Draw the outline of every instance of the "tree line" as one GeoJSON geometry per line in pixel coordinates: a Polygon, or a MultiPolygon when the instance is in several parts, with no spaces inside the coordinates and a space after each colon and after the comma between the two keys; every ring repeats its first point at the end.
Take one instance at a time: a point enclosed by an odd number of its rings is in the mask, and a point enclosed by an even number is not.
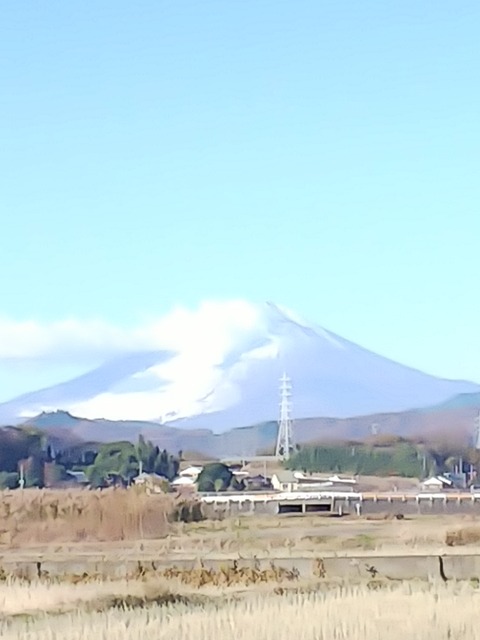
{"type": "Polygon", "coordinates": [[[181,456],[181,452],[177,455],[171,454],[146,440],[140,435],[137,443],[133,444],[126,441],[101,445],[93,463],[84,469],[91,486],[96,487],[106,486],[110,482],[115,482],[127,485],[142,471],[149,474],[154,473],[171,482],[178,474],[181,456]]]}
{"type": "Polygon", "coordinates": [[[142,469],[145,473],[155,473],[170,481],[178,475],[182,452],[174,455],[146,440],[141,435],[136,443],[124,441],[103,444],[97,443],[83,443],[56,450],[49,444],[48,435],[38,429],[25,427],[0,427],[0,489],[19,487],[22,481],[24,487],[41,487],[53,481],[60,482],[68,478],[67,471],[83,471],[92,487],[104,487],[114,484],[129,485],[142,469]]]}
{"type": "Polygon", "coordinates": [[[349,442],[308,445],[295,452],[285,464],[286,468],[301,470],[305,472],[320,472],[351,473],[357,475],[374,475],[381,476],[394,475],[420,478],[450,472],[469,473],[480,469],[480,451],[464,443],[458,442],[452,437],[444,436],[427,440],[420,438],[411,440],[386,434],[371,439],[366,442],[349,442]]]}

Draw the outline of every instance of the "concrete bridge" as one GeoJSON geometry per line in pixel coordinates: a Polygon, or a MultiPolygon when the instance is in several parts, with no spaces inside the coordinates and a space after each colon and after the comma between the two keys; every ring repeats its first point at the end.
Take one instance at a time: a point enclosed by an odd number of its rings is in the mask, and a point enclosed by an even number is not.
{"type": "Polygon", "coordinates": [[[436,493],[365,492],[341,491],[316,491],[312,492],[258,492],[218,493],[200,494],[200,499],[205,506],[215,512],[222,511],[234,515],[243,513],[260,514],[276,514],[321,512],[342,515],[351,513],[360,515],[369,513],[390,512],[398,514],[435,513],[480,513],[480,494],[454,492],[436,493]]]}

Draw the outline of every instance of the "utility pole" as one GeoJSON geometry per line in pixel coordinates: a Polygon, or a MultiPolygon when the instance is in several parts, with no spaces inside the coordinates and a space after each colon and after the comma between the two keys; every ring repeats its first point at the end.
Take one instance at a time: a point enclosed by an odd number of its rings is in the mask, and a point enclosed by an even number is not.
{"type": "Polygon", "coordinates": [[[279,426],[275,454],[277,458],[288,460],[294,448],[293,437],[293,422],[291,416],[292,402],[291,404],[292,388],[290,378],[284,373],[280,382],[280,393],[281,397],[279,426]]]}

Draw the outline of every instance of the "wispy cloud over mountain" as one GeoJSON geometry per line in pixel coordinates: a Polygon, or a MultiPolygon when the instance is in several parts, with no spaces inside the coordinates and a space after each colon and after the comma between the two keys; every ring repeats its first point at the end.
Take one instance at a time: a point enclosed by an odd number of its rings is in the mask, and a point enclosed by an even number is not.
{"type": "Polygon", "coordinates": [[[44,362],[57,359],[69,362],[95,358],[100,366],[58,380],[52,385],[35,385],[38,390],[0,405],[0,417],[4,420],[27,418],[43,411],[66,410],[79,417],[119,420],[149,420],[222,429],[276,419],[278,411],[278,379],[285,369],[293,379],[295,416],[299,418],[320,416],[343,417],[404,410],[438,403],[458,393],[477,391],[479,387],[473,383],[440,379],[379,356],[317,325],[308,323],[287,310],[270,303],[254,304],[243,301],[226,302],[206,302],[194,311],[178,307],[161,319],[145,321],[134,328],[124,329],[105,323],[72,321],[42,325],[33,323],[0,325],[1,357],[44,362]]]}
{"type": "Polygon", "coordinates": [[[199,357],[220,355],[244,333],[253,329],[259,319],[254,307],[242,301],[223,302],[207,301],[195,310],[178,307],[159,319],[149,319],[127,328],[100,320],[70,318],[49,323],[34,320],[18,321],[4,316],[0,318],[0,359],[17,360],[77,360],[102,359],[126,353],[161,349],[180,350],[193,350],[199,357]]]}

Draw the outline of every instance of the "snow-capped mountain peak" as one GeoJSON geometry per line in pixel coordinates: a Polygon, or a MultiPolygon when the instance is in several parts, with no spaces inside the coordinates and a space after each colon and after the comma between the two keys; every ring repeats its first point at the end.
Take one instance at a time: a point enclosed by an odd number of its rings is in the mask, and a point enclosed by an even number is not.
{"type": "Polygon", "coordinates": [[[160,321],[153,332],[156,347],[149,352],[130,353],[78,378],[50,388],[24,395],[0,406],[0,420],[4,422],[22,419],[45,411],[64,410],[79,417],[118,420],[145,420],[206,427],[221,430],[276,419],[278,411],[278,385],[281,374],[286,370],[293,381],[295,418],[324,416],[341,417],[403,410],[441,402],[458,393],[478,391],[479,387],[472,383],[438,379],[383,358],[299,317],[293,312],[271,302],[262,304],[234,301],[202,307],[195,313],[178,310],[160,321]]]}

